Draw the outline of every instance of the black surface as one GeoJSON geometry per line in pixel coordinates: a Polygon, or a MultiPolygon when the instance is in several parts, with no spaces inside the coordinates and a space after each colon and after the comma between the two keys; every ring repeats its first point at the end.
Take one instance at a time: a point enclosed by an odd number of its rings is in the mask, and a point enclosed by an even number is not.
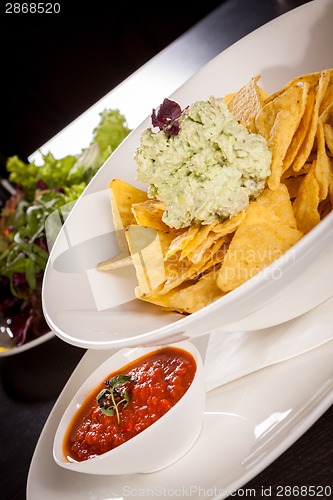
{"type": "Polygon", "coordinates": [[[25,495],[28,472],[34,449],[47,418],[56,400],[65,384],[83,355],[85,350],[74,347],[54,337],[54,338],[32,349],[13,356],[0,358],[0,370],[1,376],[0,399],[1,442],[0,463],[0,499],[5,500],[25,500],[25,495]]]}

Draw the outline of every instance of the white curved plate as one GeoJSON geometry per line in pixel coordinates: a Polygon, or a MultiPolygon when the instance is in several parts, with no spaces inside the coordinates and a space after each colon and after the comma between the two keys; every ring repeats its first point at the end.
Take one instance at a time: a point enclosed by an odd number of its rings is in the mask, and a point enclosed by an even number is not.
{"type": "MultiPolygon", "coordinates": [[[[212,499],[222,499],[243,486],[271,463],[300,437],[333,403],[333,341],[290,360],[270,366],[227,384],[208,393],[202,432],[194,447],[180,461],[157,473],[120,476],[99,476],[80,474],[61,468],[54,462],[52,452],[54,436],[61,417],[69,402],[88,375],[112,353],[106,350],[93,350],[87,351],[62,392],[47,421],[36,447],[29,471],[27,487],[27,500],[60,500],[117,499],[129,497],[133,499],[143,498],[154,500],[160,496],[184,498],[189,495],[193,500],[205,497],[212,499]]],[[[318,315],[318,330],[320,327],[320,315],[318,315]]]]}
{"type": "MultiPolygon", "coordinates": [[[[44,313],[50,328],[64,341],[83,348],[106,349],[172,341],[196,336],[215,328],[231,331],[251,331],[280,324],[304,313],[333,296],[333,212],[290,250],[266,269],[216,302],[193,314],[185,317],[176,313],[167,313],[156,306],[135,299],[134,291],[137,281],[133,267],[119,269],[110,274],[96,271],[97,263],[119,253],[112,217],[108,187],[110,179],[117,177],[143,188],[148,187],[136,183],[136,166],[133,158],[142,130],[151,124],[148,117],[137,129],[128,136],[100,169],[72,210],[52,250],[44,276],[42,296],[44,313]]],[[[304,73],[333,67],[333,57],[331,49],[331,20],[333,16],[333,3],[329,0],[314,0],[272,21],[235,44],[213,59],[176,91],[171,97],[180,103],[182,108],[195,100],[224,95],[239,89],[257,74],[261,75],[261,85],[268,91],[277,90],[292,78],[304,73]]]]}
{"type": "Polygon", "coordinates": [[[47,341],[55,336],[55,332],[49,331],[37,338],[28,342],[27,342],[20,346],[9,348],[4,350],[0,350],[0,357],[5,357],[14,355],[18,354],[35,347],[47,341]]]}

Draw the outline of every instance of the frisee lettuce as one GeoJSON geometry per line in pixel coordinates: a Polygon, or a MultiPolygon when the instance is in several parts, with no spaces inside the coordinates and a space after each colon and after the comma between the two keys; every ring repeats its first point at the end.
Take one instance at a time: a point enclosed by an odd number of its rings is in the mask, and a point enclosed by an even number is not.
{"type": "Polygon", "coordinates": [[[79,155],[69,155],[60,159],[55,158],[51,152],[47,154],[43,155],[43,165],[37,165],[33,162],[29,163],[24,162],[17,156],[8,157],[6,168],[9,173],[9,181],[21,187],[24,193],[25,199],[29,202],[33,202],[35,198],[36,186],[36,182],[43,181],[46,188],[52,190],[75,186],[83,182],[87,183],[110,155],[128,134],[130,130],[127,126],[125,118],[118,110],[104,110],[100,115],[100,121],[97,127],[93,131],[93,138],[88,148],[83,150],[79,155]]]}
{"type": "Polygon", "coordinates": [[[16,191],[1,210],[0,217],[0,311],[6,320],[10,320],[12,332],[20,345],[28,339],[41,335],[46,326],[42,319],[40,294],[43,274],[49,256],[45,231],[45,222],[48,216],[59,208],[70,203],[74,204],[92,178],[105,161],[131,131],[128,127],[124,116],[116,109],[100,112],[100,122],[93,131],[91,144],[78,155],[69,155],[58,160],[51,152],[43,155],[43,165],[37,165],[33,162],[26,163],[17,156],[8,158],[6,167],[9,175],[9,181],[15,185],[16,191]],[[14,321],[13,316],[20,317],[20,321],[14,321]]]}

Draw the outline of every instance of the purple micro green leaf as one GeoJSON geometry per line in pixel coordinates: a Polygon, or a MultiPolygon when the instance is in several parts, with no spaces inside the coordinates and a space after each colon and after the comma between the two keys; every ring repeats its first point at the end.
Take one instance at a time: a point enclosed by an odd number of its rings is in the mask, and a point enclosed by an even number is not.
{"type": "Polygon", "coordinates": [[[181,107],[174,101],[165,98],[162,104],[156,109],[158,110],[153,109],[151,117],[153,126],[158,127],[163,130],[165,134],[170,135],[178,135],[180,128],[178,120],[182,113],[181,107]]]}

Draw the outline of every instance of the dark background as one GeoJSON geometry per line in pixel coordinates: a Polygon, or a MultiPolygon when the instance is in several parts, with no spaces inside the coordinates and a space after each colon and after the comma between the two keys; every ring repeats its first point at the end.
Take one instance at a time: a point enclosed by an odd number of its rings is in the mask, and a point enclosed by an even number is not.
{"type": "MultiPolygon", "coordinates": [[[[299,0],[234,0],[206,1],[202,4],[193,4],[158,2],[153,12],[149,6],[102,0],[95,0],[86,6],[78,0],[74,9],[74,1],[60,0],[62,14],[47,17],[30,15],[10,16],[4,14],[5,0],[0,0],[0,168],[4,168],[6,157],[17,154],[23,159],[69,123],[147,61],[221,3],[236,5],[228,13],[226,40],[231,43],[287,8],[292,8],[304,2],[299,0]],[[248,15],[240,19],[237,8],[243,1],[248,15]],[[252,7],[259,4],[260,14],[252,7]]],[[[0,497],[4,500],[24,500],[29,466],[38,438],[59,394],[84,352],[55,337],[31,350],[0,359],[0,420],[2,424],[0,463],[0,497]]],[[[244,498],[244,491],[253,488],[259,492],[262,487],[293,486],[311,485],[320,486],[331,485],[333,458],[332,431],[333,406],[299,439],[268,467],[249,482],[235,498],[244,498]]]]}
{"type": "Polygon", "coordinates": [[[198,3],[186,2],[156,2],[156,6],[143,2],[130,2],[107,0],[96,0],[85,3],[66,0],[59,0],[60,14],[5,14],[6,0],[0,0],[0,52],[1,56],[0,127],[0,159],[1,175],[5,174],[7,157],[17,155],[25,162],[29,155],[169,44],[194,25],[202,18],[223,2],[223,0],[206,0],[198,3]]]}

